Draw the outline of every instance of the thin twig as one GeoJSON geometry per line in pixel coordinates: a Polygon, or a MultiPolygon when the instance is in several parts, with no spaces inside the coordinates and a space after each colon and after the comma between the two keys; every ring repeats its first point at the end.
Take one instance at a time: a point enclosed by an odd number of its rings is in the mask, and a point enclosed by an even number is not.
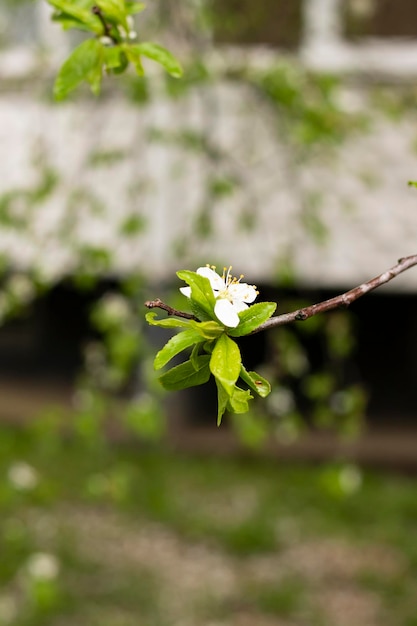
{"type": "Polygon", "coordinates": [[[401,258],[397,264],[385,272],[358,286],[338,296],[310,306],[288,313],[277,316],[271,318],[254,330],[252,334],[296,321],[304,321],[317,314],[338,308],[347,307],[358,298],[390,281],[401,273],[417,265],[417,255],[401,258]]]}
{"type": "MultiPolygon", "coordinates": [[[[304,308],[280,315],[271,318],[262,324],[251,333],[252,334],[297,321],[304,321],[314,316],[314,315],[338,308],[347,307],[353,302],[364,295],[388,282],[403,272],[417,265],[417,254],[400,259],[397,264],[385,272],[358,286],[338,296],[304,308]]],[[[159,308],[165,310],[169,315],[173,315],[181,318],[199,320],[194,315],[174,309],[159,299],[145,302],[145,306],[149,308],[159,308]]]]}
{"type": "Polygon", "coordinates": [[[109,24],[106,22],[101,9],[98,5],[94,5],[91,9],[91,12],[98,17],[103,27],[103,35],[104,35],[115,41],[111,34],[109,24]]]}
{"type": "Polygon", "coordinates": [[[159,308],[165,310],[169,316],[176,316],[181,318],[190,319],[198,321],[198,318],[191,314],[177,310],[164,303],[158,298],[151,301],[147,301],[144,303],[146,307],[150,309],[155,308],[159,308]]]}

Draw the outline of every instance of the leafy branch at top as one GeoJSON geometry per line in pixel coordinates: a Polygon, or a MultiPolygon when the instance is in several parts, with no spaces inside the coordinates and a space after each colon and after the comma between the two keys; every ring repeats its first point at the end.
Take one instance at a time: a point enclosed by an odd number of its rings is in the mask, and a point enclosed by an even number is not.
{"type": "Polygon", "coordinates": [[[139,76],[145,75],[141,58],[146,57],[162,65],[169,74],[178,78],[183,74],[180,63],[169,51],[159,44],[151,42],[139,42],[134,26],[133,15],[142,12],[145,7],[141,2],[125,0],[46,0],[54,9],[52,19],[60,23],[64,30],[73,28],[87,32],[93,35],[76,47],[60,68],[54,86],[54,95],[57,100],[63,100],[83,82],[87,82],[94,94],[99,93],[104,72],[116,74],[123,73],[131,64],[139,76]]]}

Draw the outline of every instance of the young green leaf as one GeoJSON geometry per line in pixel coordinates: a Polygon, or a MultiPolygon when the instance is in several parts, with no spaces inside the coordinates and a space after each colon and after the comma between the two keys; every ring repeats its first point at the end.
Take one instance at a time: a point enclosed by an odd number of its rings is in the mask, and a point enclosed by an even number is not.
{"type": "Polygon", "coordinates": [[[190,355],[190,359],[189,359],[193,366],[196,371],[198,368],[198,358],[200,355],[200,350],[203,345],[203,341],[195,344],[190,355]]]}
{"type": "Polygon", "coordinates": [[[93,92],[98,93],[100,87],[102,75],[103,54],[103,45],[96,39],[88,39],[79,45],[66,60],[59,71],[54,86],[54,95],[57,100],[62,100],[83,81],[87,81],[90,85],[93,92]]]}
{"type": "Polygon", "coordinates": [[[194,359],[193,363],[189,360],[171,369],[160,377],[159,379],[163,387],[168,390],[178,390],[206,383],[209,379],[210,375],[209,362],[211,357],[203,355],[194,359]]]}
{"type": "Polygon", "coordinates": [[[120,63],[118,67],[112,69],[115,74],[120,74],[124,72],[127,68],[129,64],[128,58],[123,50],[121,50],[120,55],[120,63]]]}
{"type": "Polygon", "coordinates": [[[235,384],[239,376],[241,368],[241,357],[239,348],[236,343],[225,334],[223,334],[216,340],[210,360],[210,369],[213,375],[221,384],[230,397],[233,392],[235,384]]]}
{"type": "Polygon", "coordinates": [[[277,304],[272,302],[261,302],[252,305],[248,308],[239,314],[240,321],[238,327],[228,330],[228,335],[235,337],[242,336],[250,333],[271,317],[275,311],[277,304]]]}
{"type": "Polygon", "coordinates": [[[160,369],[174,357],[185,349],[196,343],[201,342],[201,336],[198,331],[191,329],[185,330],[173,336],[157,354],[154,361],[154,367],[156,370],[160,369]]]}
{"type": "Polygon", "coordinates": [[[124,50],[126,55],[128,59],[133,65],[135,68],[137,76],[143,76],[145,72],[142,63],[141,55],[139,53],[136,49],[136,47],[128,44],[124,44],[124,50]]]}
{"type": "Polygon", "coordinates": [[[267,397],[271,391],[271,386],[269,382],[264,378],[257,373],[253,371],[248,372],[242,364],[240,374],[240,378],[254,391],[261,397],[267,397]]]}
{"type": "Polygon", "coordinates": [[[172,77],[178,78],[182,76],[183,72],[182,68],[178,60],[166,49],[158,44],[150,42],[144,42],[130,46],[140,55],[148,57],[161,65],[172,77]]]}
{"type": "Polygon", "coordinates": [[[136,0],[126,0],[126,10],[128,14],[129,15],[133,15],[136,13],[140,13],[146,9],[146,5],[142,2],[136,2],[136,0]]]}
{"type": "Polygon", "coordinates": [[[130,15],[136,14],[141,12],[146,8],[145,4],[141,2],[137,2],[134,0],[126,0],[125,4],[127,13],[130,15]]]}
{"type": "Polygon", "coordinates": [[[227,409],[234,413],[246,413],[249,409],[249,402],[253,397],[248,390],[243,390],[236,386],[235,385],[234,391],[228,402],[227,409]]]}
{"type": "Polygon", "coordinates": [[[203,343],[203,349],[206,354],[210,354],[211,356],[213,349],[214,345],[213,340],[208,340],[203,343]]]}
{"type": "Polygon", "coordinates": [[[120,46],[116,45],[111,46],[104,46],[103,55],[103,59],[105,67],[109,70],[111,69],[115,69],[119,68],[127,63],[121,56],[122,51],[120,46]]]}
{"type": "Polygon", "coordinates": [[[52,21],[59,23],[64,30],[68,30],[73,28],[85,31],[91,32],[91,28],[89,26],[73,17],[68,15],[67,13],[60,12],[56,12],[51,16],[52,21]]]}
{"type": "Polygon", "coordinates": [[[217,422],[217,426],[221,425],[222,418],[227,408],[228,403],[229,399],[229,395],[216,377],[216,382],[218,398],[218,407],[217,422]]]}
{"type": "Polygon", "coordinates": [[[195,317],[199,320],[210,320],[211,316],[198,304],[193,300],[190,297],[189,304],[192,312],[195,317]]]}
{"type": "Polygon", "coordinates": [[[190,328],[191,320],[181,319],[170,317],[160,320],[156,320],[155,318],[157,314],[154,310],[146,314],[145,318],[147,322],[151,325],[168,328],[190,328]]]}
{"type": "MultiPolygon", "coordinates": [[[[96,34],[102,34],[103,28],[99,19],[92,13],[91,8],[94,3],[77,2],[66,0],[47,0],[50,5],[70,18],[73,18],[87,29],[96,34]]],[[[59,14],[55,16],[59,19],[59,14]]]]}
{"type": "Polygon", "coordinates": [[[184,270],[177,272],[177,276],[191,287],[191,292],[190,305],[194,313],[198,318],[206,321],[216,319],[214,313],[215,298],[213,292],[213,290],[208,279],[192,271],[184,270]],[[199,313],[194,312],[196,308],[199,313]]]}
{"type": "Polygon", "coordinates": [[[235,385],[234,385],[231,396],[226,390],[217,378],[216,381],[218,396],[218,408],[217,425],[220,426],[224,414],[226,410],[230,411],[232,413],[246,413],[249,409],[249,402],[253,397],[248,390],[243,390],[235,385]]]}
{"type": "Polygon", "coordinates": [[[127,32],[129,29],[127,22],[127,13],[125,4],[124,0],[99,0],[98,6],[99,6],[106,19],[116,24],[120,24],[127,32]]]}
{"type": "Polygon", "coordinates": [[[198,331],[203,338],[210,340],[216,339],[218,336],[224,332],[224,328],[217,323],[213,321],[199,322],[192,320],[190,322],[191,327],[198,331]]]}

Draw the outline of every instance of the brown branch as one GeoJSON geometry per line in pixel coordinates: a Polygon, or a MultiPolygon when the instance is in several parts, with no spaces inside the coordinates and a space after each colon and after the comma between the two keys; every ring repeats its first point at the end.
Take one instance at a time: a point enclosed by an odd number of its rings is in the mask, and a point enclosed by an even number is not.
{"type": "Polygon", "coordinates": [[[103,35],[108,37],[115,43],[117,43],[114,38],[111,34],[111,30],[109,25],[105,20],[103,13],[101,9],[98,5],[94,5],[91,9],[91,12],[98,17],[103,27],[103,35]]]}
{"type": "MultiPolygon", "coordinates": [[[[385,272],[358,286],[338,296],[310,306],[288,313],[272,317],[249,334],[253,334],[276,327],[297,321],[304,321],[314,316],[314,315],[338,308],[347,307],[353,302],[364,295],[388,282],[403,272],[417,265],[417,255],[405,257],[399,260],[397,264],[385,272]]],[[[173,315],[181,318],[198,320],[198,318],[191,314],[177,310],[164,303],[159,299],[145,302],[145,306],[150,309],[155,308],[159,308],[165,310],[170,316],[173,315]]]]}
{"type": "Polygon", "coordinates": [[[310,306],[288,313],[277,316],[271,318],[254,330],[252,334],[276,327],[296,321],[304,321],[317,314],[338,308],[347,307],[357,299],[388,282],[403,272],[417,265],[417,255],[401,258],[397,264],[385,272],[358,286],[338,296],[310,306]]]}
{"type": "Polygon", "coordinates": [[[163,302],[158,298],[151,301],[147,301],[144,303],[147,308],[151,309],[155,308],[159,308],[166,311],[169,316],[177,316],[177,317],[199,321],[198,318],[191,314],[177,310],[171,307],[163,302]]]}

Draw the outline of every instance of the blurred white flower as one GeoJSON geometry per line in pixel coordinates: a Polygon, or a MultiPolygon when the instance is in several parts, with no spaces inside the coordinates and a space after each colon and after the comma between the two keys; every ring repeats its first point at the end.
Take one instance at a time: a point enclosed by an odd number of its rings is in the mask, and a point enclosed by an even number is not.
{"type": "Polygon", "coordinates": [[[30,301],[34,296],[36,292],[34,284],[26,275],[22,274],[16,274],[11,277],[7,286],[9,291],[12,296],[22,303],[26,303],[30,301]]]}
{"type": "Polygon", "coordinates": [[[94,404],[94,395],[90,390],[81,388],[77,390],[72,394],[72,404],[74,408],[78,411],[90,411],[94,404]]]}
{"type": "Polygon", "coordinates": [[[373,16],[377,8],[377,4],[376,0],[350,0],[349,6],[350,10],[355,17],[359,19],[365,19],[369,18],[373,16]]]}
{"type": "Polygon", "coordinates": [[[39,479],[37,471],[30,465],[23,461],[19,461],[12,464],[9,468],[7,475],[8,479],[15,489],[23,491],[28,491],[34,489],[38,485],[39,479]]]}
{"type": "Polygon", "coordinates": [[[102,309],[107,318],[114,322],[120,322],[128,319],[130,315],[130,310],[128,302],[126,298],[118,294],[114,293],[109,293],[103,297],[101,303],[102,309]]]}
{"type": "Polygon", "coordinates": [[[268,408],[277,416],[285,415],[289,413],[295,409],[295,401],[293,392],[289,388],[281,387],[273,391],[267,399],[268,408]]]}
{"type": "Polygon", "coordinates": [[[39,552],[37,553],[33,553],[29,558],[26,564],[26,570],[30,577],[39,580],[51,581],[57,578],[60,570],[60,565],[58,559],[50,553],[39,552]]]}
{"type": "Polygon", "coordinates": [[[339,478],[340,485],[344,493],[349,494],[355,493],[361,488],[362,484],[362,474],[358,467],[349,464],[344,466],[340,471],[339,478]]]}
{"type": "Polygon", "coordinates": [[[105,46],[111,46],[114,44],[113,40],[108,36],[104,35],[100,37],[100,42],[105,46]]]}

